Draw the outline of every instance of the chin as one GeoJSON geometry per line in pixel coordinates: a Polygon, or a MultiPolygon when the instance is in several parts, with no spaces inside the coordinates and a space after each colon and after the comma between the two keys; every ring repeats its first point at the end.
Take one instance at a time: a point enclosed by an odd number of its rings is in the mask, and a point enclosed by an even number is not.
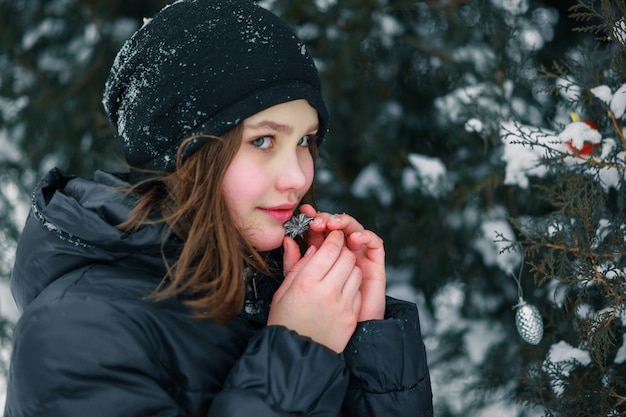
{"type": "Polygon", "coordinates": [[[278,248],[282,246],[283,241],[284,237],[284,229],[280,228],[282,230],[274,232],[264,233],[260,236],[252,237],[252,243],[257,250],[261,252],[271,251],[278,248]]]}

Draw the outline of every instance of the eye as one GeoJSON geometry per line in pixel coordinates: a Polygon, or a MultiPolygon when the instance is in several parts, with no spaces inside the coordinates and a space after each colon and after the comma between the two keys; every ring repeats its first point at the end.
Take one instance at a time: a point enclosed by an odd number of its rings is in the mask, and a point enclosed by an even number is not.
{"type": "Polygon", "coordinates": [[[262,150],[265,150],[270,148],[272,144],[272,138],[269,136],[263,136],[254,139],[250,142],[252,145],[262,150]]]}
{"type": "Polygon", "coordinates": [[[315,136],[313,135],[305,135],[307,136],[303,136],[298,142],[298,146],[308,147],[310,145],[311,141],[315,139],[315,136]]]}

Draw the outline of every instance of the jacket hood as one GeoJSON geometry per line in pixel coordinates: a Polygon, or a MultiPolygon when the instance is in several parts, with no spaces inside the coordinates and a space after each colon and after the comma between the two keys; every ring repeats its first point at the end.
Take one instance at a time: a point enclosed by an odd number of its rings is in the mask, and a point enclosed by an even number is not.
{"type": "MultiPolygon", "coordinates": [[[[166,228],[162,225],[146,226],[133,233],[122,232],[115,227],[128,217],[134,205],[135,198],[115,188],[129,185],[125,180],[113,174],[97,171],[92,180],[68,175],[55,168],[50,171],[42,178],[33,191],[31,209],[18,243],[15,263],[11,278],[11,290],[19,310],[23,311],[47,286],[65,274],[93,263],[108,264],[133,269],[149,271],[159,280],[165,273],[162,255],[162,242],[166,236],[166,228]]],[[[168,254],[175,247],[173,243],[164,248],[168,254]]]]}

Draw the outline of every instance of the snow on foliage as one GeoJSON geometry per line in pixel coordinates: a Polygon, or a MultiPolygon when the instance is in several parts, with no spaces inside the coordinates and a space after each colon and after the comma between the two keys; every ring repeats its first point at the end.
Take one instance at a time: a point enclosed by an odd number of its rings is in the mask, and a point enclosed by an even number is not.
{"type": "Polygon", "coordinates": [[[609,107],[610,110],[617,119],[621,119],[626,111],[626,83],[617,89],[615,93],[612,93],[610,87],[603,85],[595,87],[590,90],[593,95],[602,102],[609,107]]]}
{"type": "Polygon", "coordinates": [[[411,191],[418,189],[425,195],[437,198],[445,196],[452,188],[452,184],[449,178],[446,167],[439,158],[431,157],[415,153],[408,154],[410,167],[405,168],[402,175],[402,182],[403,188],[407,191],[411,191]]]}
{"type": "Polygon", "coordinates": [[[579,85],[573,79],[567,78],[559,78],[556,83],[556,87],[563,98],[570,102],[576,102],[580,99],[581,93],[581,89],[579,85]]]}
{"type": "Polygon", "coordinates": [[[518,15],[526,13],[529,7],[529,3],[528,0],[490,0],[493,6],[508,12],[512,14],[518,15]]]}
{"type": "Polygon", "coordinates": [[[622,118],[626,110],[626,82],[616,91],[611,100],[610,105],[610,109],[616,118],[622,118]]]}
{"type": "Polygon", "coordinates": [[[614,361],[616,364],[625,362],[626,360],[626,334],[622,334],[622,343],[620,348],[617,352],[614,361]]]}
{"type": "MultiPolygon", "coordinates": [[[[562,374],[563,379],[567,380],[569,376],[569,372],[578,364],[585,366],[591,363],[591,359],[588,351],[575,347],[562,340],[551,346],[547,355],[546,363],[556,364],[559,368],[562,374]]],[[[559,382],[561,381],[554,379],[552,387],[553,391],[558,395],[562,394],[563,390],[563,386],[559,382]]]]}
{"type": "Polygon", "coordinates": [[[360,198],[366,198],[371,195],[375,196],[383,206],[387,206],[393,201],[393,193],[387,184],[384,177],[381,173],[379,168],[375,163],[371,163],[364,168],[355,179],[351,187],[351,192],[353,196],[360,198]]]}
{"type": "MultiPolygon", "coordinates": [[[[534,127],[521,125],[517,123],[508,121],[502,124],[500,135],[504,145],[502,159],[505,163],[505,173],[504,184],[509,185],[515,185],[525,189],[529,187],[529,176],[544,177],[547,173],[547,167],[540,162],[547,154],[548,149],[560,144],[558,139],[553,133],[534,127]]],[[[561,150],[565,149],[561,146],[561,150]]]]}
{"type": "Polygon", "coordinates": [[[458,88],[445,96],[435,99],[434,103],[440,118],[440,123],[445,124],[448,120],[454,123],[460,123],[465,121],[465,113],[471,108],[483,109],[484,111],[495,114],[501,114],[504,110],[496,98],[505,93],[500,87],[485,83],[458,88]]]}
{"type": "MultiPolygon", "coordinates": [[[[603,138],[599,131],[586,122],[574,121],[564,127],[560,133],[531,126],[527,126],[514,122],[506,122],[501,125],[500,137],[504,145],[501,159],[505,164],[505,174],[504,183],[508,185],[515,185],[525,189],[529,187],[529,177],[544,178],[549,172],[544,160],[564,156],[563,162],[568,166],[578,166],[585,163],[588,157],[601,161],[613,155],[617,146],[615,140],[611,138],[603,138]],[[588,145],[593,149],[583,152],[588,145]],[[600,149],[592,155],[594,148],[600,149]]],[[[624,170],[606,163],[603,167],[591,166],[586,170],[588,174],[598,178],[603,188],[618,187],[625,174],[624,170]]],[[[614,157],[619,164],[626,165],[626,152],[618,152],[614,157]]]]}
{"type": "Polygon", "coordinates": [[[488,266],[496,266],[501,270],[509,274],[514,274],[522,261],[519,251],[505,251],[504,248],[511,245],[509,242],[499,242],[497,238],[500,235],[508,238],[515,236],[512,228],[509,222],[504,218],[500,219],[488,219],[482,222],[480,229],[480,233],[474,241],[474,247],[481,255],[484,263],[488,266]]]}

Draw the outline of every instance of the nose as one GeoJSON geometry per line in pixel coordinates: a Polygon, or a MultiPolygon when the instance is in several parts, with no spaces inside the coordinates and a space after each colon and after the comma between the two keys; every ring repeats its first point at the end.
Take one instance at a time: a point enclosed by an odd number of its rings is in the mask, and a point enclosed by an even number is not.
{"type": "Polygon", "coordinates": [[[301,155],[297,150],[284,155],[277,167],[276,187],[282,191],[298,191],[308,186],[310,181],[312,181],[312,160],[310,155],[301,155]]]}

